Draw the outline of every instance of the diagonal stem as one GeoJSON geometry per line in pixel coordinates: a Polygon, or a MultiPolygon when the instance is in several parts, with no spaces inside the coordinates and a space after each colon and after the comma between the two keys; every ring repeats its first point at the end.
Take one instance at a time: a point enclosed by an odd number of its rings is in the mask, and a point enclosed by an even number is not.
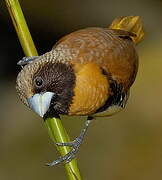
{"type": "MultiPolygon", "coordinates": [[[[16,31],[20,42],[23,49],[25,55],[28,56],[37,56],[38,54],[33,41],[29,30],[24,17],[21,7],[18,0],[5,0],[6,4],[16,31]]],[[[66,142],[70,141],[70,140],[59,118],[48,118],[45,120],[45,124],[48,129],[49,134],[52,140],[56,142],[66,142]]],[[[77,164],[76,159],[73,159],[70,163],[66,164],[65,163],[65,167],[68,177],[69,180],[81,180],[81,178],[79,170],[77,164]]],[[[70,150],[70,148],[66,146],[64,147],[59,147],[57,148],[61,155],[63,156],[69,152],[70,150]]]]}
{"type": "Polygon", "coordinates": [[[37,56],[38,54],[33,41],[30,33],[26,22],[18,0],[5,0],[8,10],[14,26],[18,36],[20,42],[23,49],[25,55],[28,56],[37,56]]]}

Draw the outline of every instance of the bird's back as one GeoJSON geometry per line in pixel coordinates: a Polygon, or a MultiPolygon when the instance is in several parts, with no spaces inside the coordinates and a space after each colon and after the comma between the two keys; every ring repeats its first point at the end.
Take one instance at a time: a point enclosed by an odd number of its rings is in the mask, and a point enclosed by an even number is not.
{"type": "Polygon", "coordinates": [[[134,82],[137,71],[138,65],[138,57],[134,46],[135,46],[130,37],[134,34],[121,30],[116,30],[105,28],[86,28],[72,33],[64,37],[58,41],[55,45],[53,49],[60,51],[65,56],[64,60],[68,61],[72,64],[78,64],[77,69],[81,68],[81,64],[92,63],[98,64],[112,79],[122,84],[125,90],[129,89],[133,82],[134,82]]]}

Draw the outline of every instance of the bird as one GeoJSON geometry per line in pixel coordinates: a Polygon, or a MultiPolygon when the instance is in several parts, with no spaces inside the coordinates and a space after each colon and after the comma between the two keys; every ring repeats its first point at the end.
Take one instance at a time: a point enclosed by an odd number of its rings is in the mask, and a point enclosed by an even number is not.
{"type": "Polygon", "coordinates": [[[89,116],[79,136],[73,141],[65,143],[57,142],[56,145],[61,146],[69,146],[73,149],[67,154],[47,165],[53,166],[62,162],[69,163],[75,156],[83,140],[88,127],[92,120],[101,117],[107,117],[117,113],[124,109],[129,97],[130,89],[135,80],[138,69],[138,55],[135,45],[143,39],[143,26],[140,20],[139,16],[130,16],[124,17],[116,18],[108,28],[96,27],[91,27],[75,31],[61,38],[53,47],[51,51],[39,56],[25,57],[17,63],[22,66],[22,68],[17,77],[16,84],[16,89],[20,98],[23,103],[34,111],[40,116],[44,118],[51,117],[59,117],[59,115],[78,116],[89,116]]]}

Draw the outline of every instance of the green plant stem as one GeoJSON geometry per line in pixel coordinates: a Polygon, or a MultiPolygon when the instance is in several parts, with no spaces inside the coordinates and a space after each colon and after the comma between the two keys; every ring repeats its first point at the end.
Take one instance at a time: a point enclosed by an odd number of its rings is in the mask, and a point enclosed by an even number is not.
{"type": "MultiPolygon", "coordinates": [[[[33,41],[27,25],[20,5],[18,0],[5,0],[7,7],[11,17],[16,31],[20,42],[23,49],[25,55],[28,56],[37,56],[38,54],[33,41]]],[[[59,118],[48,118],[45,120],[45,124],[48,129],[49,134],[52,140],[58,142],[66,142],[70,141],[70,140],[59,118]]],[[[81,180],[81,178],[77,164],[76,159],[73,159],[70,163],[66,164],[65,165],[66,170],[69,180],[81,180]]],[[[66,154],[70,151],[70,148],[65,146],[66,147],[57,147],[58,150],[62,156],[66,154]]]]}
{"type": "Polygon", "coordinates": [[[7,7],[16,31],[20,42],[23,49],[25,55],[28,56],[37,56],[38,54],[33,41],[27,25],[20,5],[18,0],[5,0],[7,7]]]}
{"type": "MultiPolygon", "coordinates": [[[[49,134],[51,138],[54,142],[69,142],[70,140],[63,126],[62,125],[61,120],[56,118],[47,118],[45,121],[45,123],[48,129],[49,133],[49,134]]],[[[79,168],[78,170],[76,159],[73,159],[72,161],[66,164],[65,165],[66,171],[70,180],[81,180],[81,175],[80,177],[79,168]]],[[[65,146],[61,147],[58,147],[57,145],[57,149],[60,153],[63,156],[69,152],[70,151],[70,147],[65,146]]]]}

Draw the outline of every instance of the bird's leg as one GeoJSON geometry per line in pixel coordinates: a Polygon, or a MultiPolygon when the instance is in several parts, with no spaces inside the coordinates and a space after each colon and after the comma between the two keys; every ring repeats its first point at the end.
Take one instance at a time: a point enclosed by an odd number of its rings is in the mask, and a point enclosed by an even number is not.
{"type": "Polygon", "coordinates": [[[85,122],[83,129],[81,131],[80,135],[74,140],[70,142],[62,143],[63,142],[56,143],[56,145],[61,146],[68,146],[72,147],[72,150],[64,156],[62,157],[60,157],[56,160],[52,162],[47,164],[47,165],[52,166],[53,166],[65,161],[65,163],[69,163],[73,158],[75,158],[77,151],[78,153],[79,148],[83,141],[84,137],[86,133],[90,123],[92,120],[91,116],[90,118],[89,116],[88,118],[85,122]]]}
{"type": "Polygon", "coordinates": [[[20,60],[17,64],[21,66],[23,66],[27,64],[32,62],[40,56],[33,56],[31,57],[22,57],[24,58],[20,60]]]}

